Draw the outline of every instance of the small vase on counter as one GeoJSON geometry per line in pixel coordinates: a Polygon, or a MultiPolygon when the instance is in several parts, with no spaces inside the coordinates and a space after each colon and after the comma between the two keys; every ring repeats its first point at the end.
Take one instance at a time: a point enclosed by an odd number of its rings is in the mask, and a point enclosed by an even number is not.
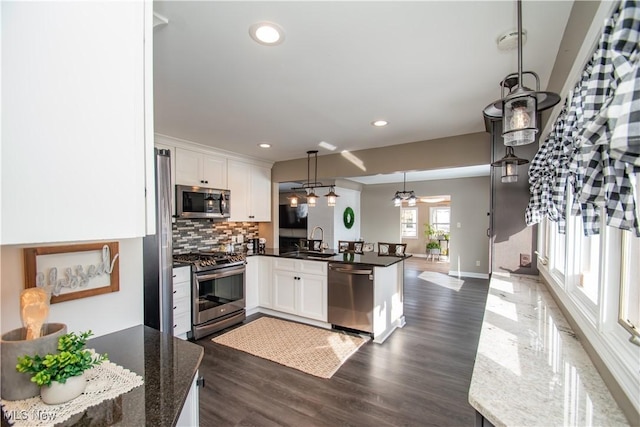
{"type": "Polygon", "coordinates": [[[56,381],[52,381],[50,385],[41,387],[40,394],[42,400],[45,404],[54,405],[67,402],[81,395],[85,390],[87,383],[84,373],[81,375],[69,378],[63,383],[56,381]]]}

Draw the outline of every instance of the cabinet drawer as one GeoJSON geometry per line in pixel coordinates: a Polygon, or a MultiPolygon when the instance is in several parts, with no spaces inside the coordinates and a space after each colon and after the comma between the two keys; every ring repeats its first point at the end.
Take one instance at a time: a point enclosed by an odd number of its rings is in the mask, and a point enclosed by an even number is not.
{"type": "Polygon", "coordinates": [[[174,298],[173,306],[173,310],[174,318],[179,315],[183,313],[187,313],[190,314],[191,307],[190,304],[190,299],[188,298],[177,298],[179,299],[174,298]]]}
{"type": "Polygon", "coordinates": [[[191,281],[191,267],[189,266],[185,266],[183,267],[179,267],[173,268],[173,283],[185,282],[186,281],[191,281]]]}
{"type": "Polygon", "coordinates": [[[319,261],[300,261],[300,271],[306,273],[320,275],[326,275],[328,270],[327,271],[328,264],[327,262],[319,261]]]}
{"type": "Polygon", "coordinates": [[[173,296],[174,301],[178,299],[185,298],[190,298],[191,294],[191,287],[190,283],[182,283],[178,284],[174,284],[173,291],[174,289],[173,296]]]}
{"type": "Polygon", "coordinates": [[[274,262],[273,267],[275,269],[289,271],[297,271],[298,269],[298,261],[294,259],[280,258],[276,258],[274,262]]]}
{"type": "Polygon", "coordinates": [[[189,313],[184,313],[174,317],[174,335],[179,335],[190,331],[191,327],[191,317],[189,313]]]}

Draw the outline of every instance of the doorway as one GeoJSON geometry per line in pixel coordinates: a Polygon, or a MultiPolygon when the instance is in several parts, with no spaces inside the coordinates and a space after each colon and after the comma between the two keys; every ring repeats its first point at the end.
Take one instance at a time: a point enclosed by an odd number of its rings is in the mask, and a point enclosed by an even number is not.
{"type": "Polygon", "coordinates": [[[451,195],[430,195],[428,196],[420,196],[415,206],[402,206],[400,214],[400,223],[402,242],[407,244],[407,252],[413,255],[411,262],[415,267],[427,271],[435,271],[448,274],[450,270],[449,256],[450,252],[450,241],[451,195]]]}

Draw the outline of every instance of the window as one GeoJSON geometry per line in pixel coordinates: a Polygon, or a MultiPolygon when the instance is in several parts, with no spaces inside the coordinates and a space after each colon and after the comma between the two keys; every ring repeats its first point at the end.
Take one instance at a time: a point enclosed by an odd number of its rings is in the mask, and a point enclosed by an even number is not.
{"type": "Polygon", "coordinates": [[[417,238],[417,228],[418,208],[402,208],[401,211],[401,238],[417,238]]]}
{"type": "Polygon", "coordinates": [[[431,207],[430,210],[430,223],[433,228],[443,234],[450,232],[450,207],[431,207]]]}
{"type": "Polygon", "coordinates": [[[640,282],[640,239],[632,232],[621,230],[605,225],[605,212],[601,211],[600,235],[584,236],[582,217],[567,215],[566,234],[560,234],[556,223],[545,218],[539,230],[539,242],[543,243],[539,266],[540,273],[555,291],[559,299],[594,346],[607,349],[604,353],[599,353],[610,370],[620,374],[614,374],[616,380],[625,391],[633,390],[632,395],[640,386],[640,380],[637,376],[637,363],[640,352],[640,282]]]}
{"type": "Polygon", "coordinates": [[[597,313],[597,306],[599,302],[600,284],[604,279],[600,274],[601,266],[601,248],[602,236],[614,230],[607,229],[604,223],[605,209],[601,208],[600,214],[601,222],[600,228],[604,231],[597,235],[585,236],[582,216],[578,215],[570,218],[568,222],[567,233],[567,238],[571,243],[571,247],[567,247],[566,252],[572,255],[572,259],[567,260],[573,264],[567,268],[571,273],[567,281],[568,291],[572,292],[573,296],[582,307],[590,313],[591,319],[595,324],[597,313]]]}
{"type": "Polygon", "coordinates": [[[640,277],[640,238],[634,236],[631,232],[625,231],[623,234],[623,253],[621,269],[621,292],[619,317],[620,324],[630,333],[636,337],[636,342],[640,342],[640,301],[640,285],[638,285],[638,277],[640,277]]]}

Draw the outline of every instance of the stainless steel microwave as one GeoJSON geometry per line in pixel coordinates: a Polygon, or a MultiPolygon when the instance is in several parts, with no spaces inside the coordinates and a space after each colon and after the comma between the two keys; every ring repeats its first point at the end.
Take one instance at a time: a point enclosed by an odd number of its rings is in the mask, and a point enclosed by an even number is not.
{"type": "Polygon", "coordinates": [[[193,186],[176,185],[176,213],[178,217],[185,218],[195,218],[224,219],[230,217],[230,190],[215,189],[193,186]]]}

